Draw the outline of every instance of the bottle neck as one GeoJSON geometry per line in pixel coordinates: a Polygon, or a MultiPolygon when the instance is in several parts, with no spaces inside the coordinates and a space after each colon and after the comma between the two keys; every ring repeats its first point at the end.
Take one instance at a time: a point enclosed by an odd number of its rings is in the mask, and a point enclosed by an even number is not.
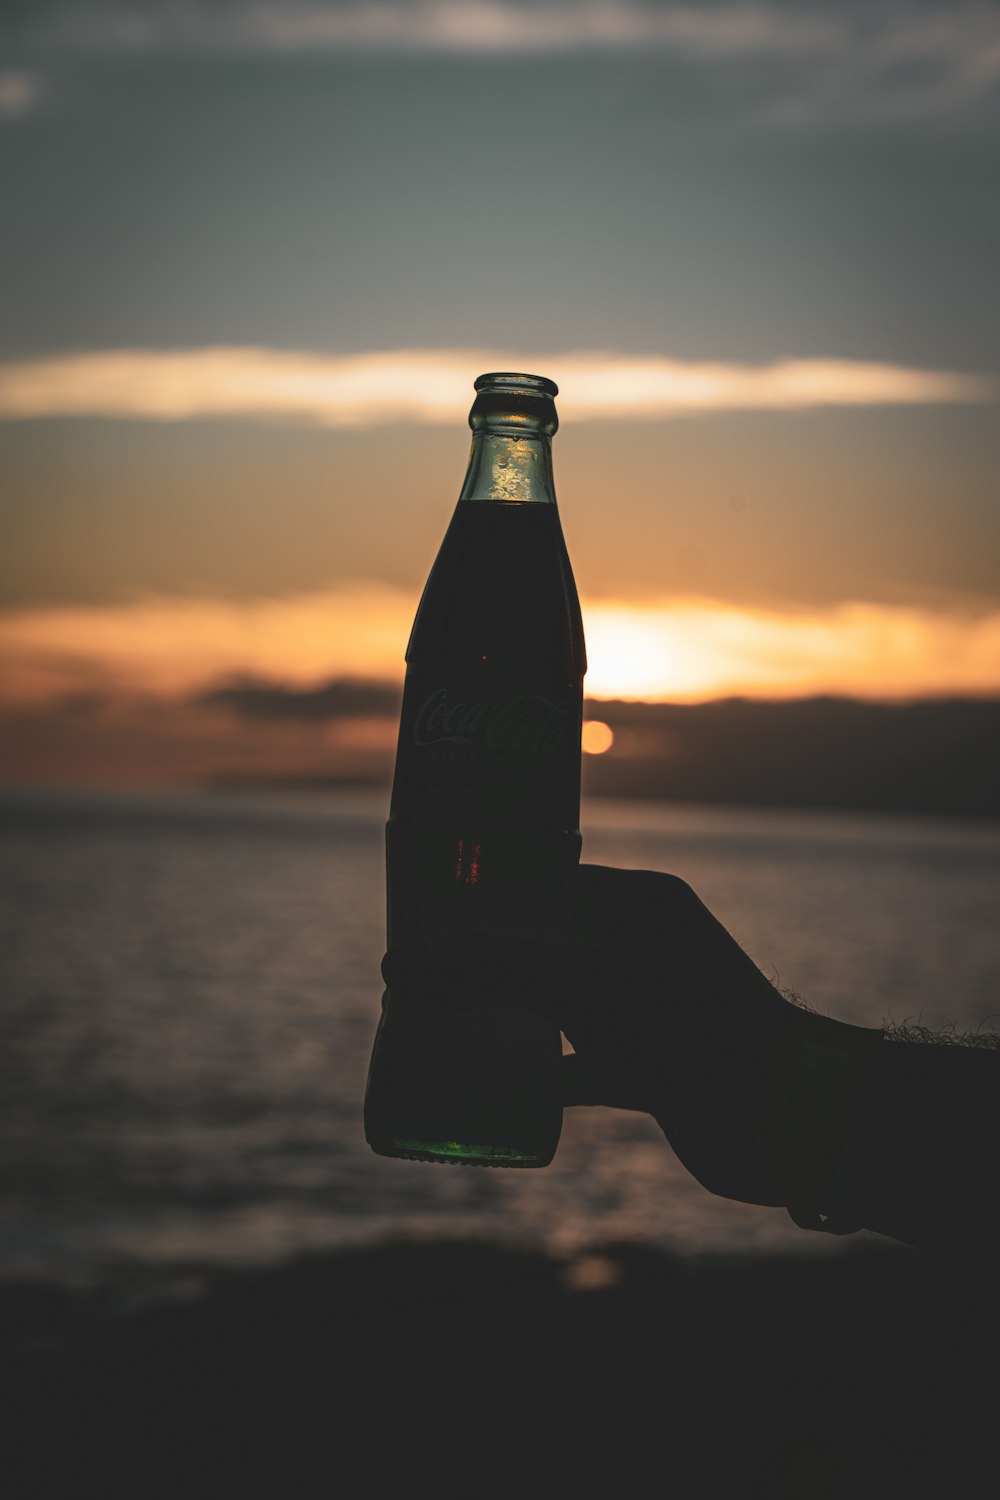
{"type": "Polygon", "coordinates": [[[552,467],[551,438],[546,434],[513,434],[485,429],[475,431],[468,467],[459,502],[528,503],[556,504],[552,467]]]}

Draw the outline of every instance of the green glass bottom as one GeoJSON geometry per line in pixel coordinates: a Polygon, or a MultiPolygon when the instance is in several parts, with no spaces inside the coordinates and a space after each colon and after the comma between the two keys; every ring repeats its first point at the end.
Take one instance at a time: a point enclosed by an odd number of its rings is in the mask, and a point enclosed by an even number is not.
{"type": "Polygon", "coordinates": [[[446,1140],[392,1137],[377,1141],[368,1140],[375,1154],[402,1159],[447,1164],[526,1168],[543,1167],[553,1159],[529,1148],[506,1145],[488,1145],[446,1140]]]}

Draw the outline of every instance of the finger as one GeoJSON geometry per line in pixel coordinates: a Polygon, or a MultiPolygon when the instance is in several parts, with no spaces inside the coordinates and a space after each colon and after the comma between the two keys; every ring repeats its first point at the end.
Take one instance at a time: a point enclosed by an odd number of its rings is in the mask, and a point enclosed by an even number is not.
{"type": "Polygon", "coordinates": [[[564,1106],[589,1105],[599,1105],[603,1103],[603,1088],[599,1077],[575,1054],[568,1054],[562,1058],[562,1093],[564,1106]]]}
{"type": "Polygon", "coordinates": [[[444,1005],[477,1006],[516,1005],[556,1015],[560,996],[569,991],[576,961],[570,944],[541,938],[523,938],[485,932],[444,934],[415,943],[395,945],[383,958],[382,971],[386,983],[396,992],[444,1005]]]}
{"type": "Polygon", "coordinates": [[[644,1107],[629,1090],[602,1076],[577,1054],[566,1054],[562,1060],[562,1095],[564,1107],[585,1106],[600,1106],[641,1111],[644,1107]]]}

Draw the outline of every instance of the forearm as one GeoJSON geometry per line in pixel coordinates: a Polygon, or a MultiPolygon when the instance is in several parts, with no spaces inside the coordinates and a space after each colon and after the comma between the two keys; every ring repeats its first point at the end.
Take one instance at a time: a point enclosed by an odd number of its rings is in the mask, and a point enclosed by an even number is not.
{"type": "Polygon", "coordinates": [[[776,1058],[762,1132],[763,1154],[781,1182],[788,1211],[800,1226],[844,1234],[862,1226],[915,1246],[960,1259],[990,1261],[1000,1243],[997,1158],[1000,1151],[1000,1051],[974,1046],[903,1041],[805,1012],[776,1058]]]}
{"type": "Polygon", "coordinates": [[[958,1258],[989,1262],[996,1256],[1000,1239],[1000,1193],[998,1189],[998,1151],[1000,1147],[1000,1052],[973,1047],[884,1041],[873,1051],[851,1104],[842,1148],[822,1205],[834,1225],[840,1221],[861,1225],[910,1244],[958,1258]]]}

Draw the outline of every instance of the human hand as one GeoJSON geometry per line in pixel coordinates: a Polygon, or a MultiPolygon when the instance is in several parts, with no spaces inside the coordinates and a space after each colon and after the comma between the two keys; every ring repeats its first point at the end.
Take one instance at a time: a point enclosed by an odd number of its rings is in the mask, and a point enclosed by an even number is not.
{"type": "Polygon", "coordinates": [[[709,1191],[745,1202],[785,1205],[786,1190],[761,1148],[762,1124],[781,1057],[806,1024],[839,1029],[841,1024],[809,1015],[783,998],[684,881],[667,874],[582,865],[574,876],[572,928],[568,939],[513,938],[494,934],[458,934],[387,955],[383,971],[394,986],[419,978],[419,988],[442,1004],[467,1004],[470,965],[477,975],[477,1003],[486,1006],[516,1004],[551,1018],[568,1038],[576,1054],[565,1059],[566,1103],[607,1105],[649,1111],[657,1120],[682,1163],[709,1191]]]}

